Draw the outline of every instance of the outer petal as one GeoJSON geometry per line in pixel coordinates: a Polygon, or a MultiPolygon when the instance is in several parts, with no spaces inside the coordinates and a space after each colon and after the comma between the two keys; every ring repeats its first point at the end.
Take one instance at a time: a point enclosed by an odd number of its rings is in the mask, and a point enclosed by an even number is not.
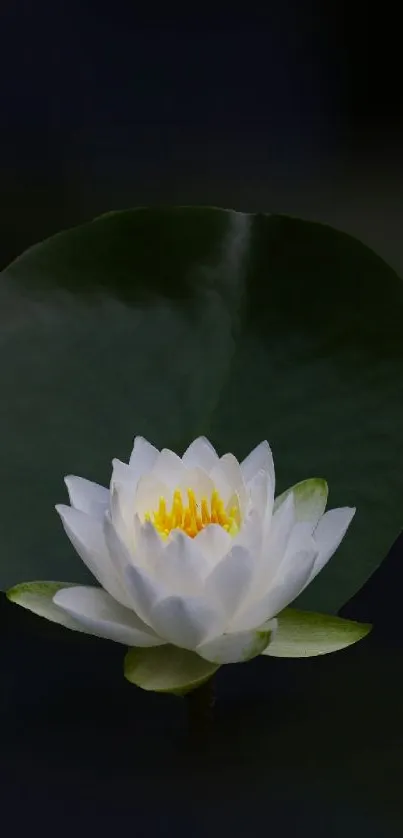
{"type": "Polygon", "coordinates": [[[292,492],[286,500],[273,516],[271,522],[268,534],[263,544],[261,565],[255,581],[259,589],[264,591],[268,589],[284,558],[290,536],[295,525],[295,507],[292,492]]]}
{"type": "Polygon", "coordinates": [[[151,470],[159,453],[158,449],[151,445],[147,440],[140,436],[135,437],[132,451],[129,462],[129,466],[135,473],[137,479],[143,474],[151,470]]]}
{"type": "Polygon", "coordinates": [[[199,437],[191,443],[191,444],[186,450],[182,458],[184,465],[188,468],[199,467],[208,473],[210,472],[218,460],[218,455],[214,448],[206,437],[199,437]]]}
{"type": "Polygon", "coordinates": [[[275,512],[285,501],[292,491],[294,497],[296,517],[297,521],[304,522],[312,522],[312,532],[325,511],[328,495],[328,487],[326,481],[321,478],[312,478],[299,482],[276,498],[274,505],[275,512]]]}
{"type": "Polygon", "coordinates": [[[260,514],[261,520],[269,525],[273,510],[273,503],[274,499],[273,488],[269,474],[261,468],[248,483],[248,488],[251,505],[260,514]]]}
{"type": "Polygon", "coordinates": [[[234,546],[227,556],[221,560],[207,578],[206,583],[206,593],[210,600],[216,601],[224,613],[227,621],[231,619],[247,592],[251,582],[254,566],[254,561],[246,548],[239,546],[234,546]]]}
{"type": "Polygon", "coordinates": [[[241,464],[241,469],[245,483],[247,483],[261,470],[262,470],[268,473],[274,490],[275,480],[275,475],[273,457],[268,441],[263,441],[254,449],[250,453],[243,461],[241,464]]]}
{"type": "Polygon", "coordinates": [[[120,580],[121,584],[125,589],[125,573],[126,567],[134,561],[133,556],[127,545],[123,540],[112,519],[110,514],[106,513],[103,521],[105,542],[109,553],[111,565],[113,566],[116,575],[120,580]]]}
{"type": "Polygon", "coordinates": [[[60,590],[54,595],[53,602],[80,624],[87,633],[128,645],[144,647],[160,645],[164,642],[154,634],[133,612],[117,603],[106,591],[96,588],[80,586],[60,590]]]}
{"type": "Polygon", "coordinates": [[[68,492],[71,505],[76,509],[93,516],[102,519],[105,511],[109,506],[109,490],[101,485],[92,482],[84,478],[72,475],[69,475],[64,478],[68,492]]]}
{"type": "Polygon", "coordinates": [[[112,459],[112,465],[111,488],[116,483],[131,483],[135,487],[138,479],[134,471],[130,466],[116,458],[112,459]]]}
{"type": "Polygon", "coordinates": [[[150,625],[150,614],[152,606],[157,598],[167,594],[155,572],[159,554],[162,550],[162,544],[160,539],[151,523],[142,525],[138,522],[137,530],[138,534],[137,545],[138,549],[134,553],[129,551],[116,530],[110,517],[106,514],[104,524],[105,538],[113,565],[124,589],[128,607],[138,613],[143,621],[150,625]]]}
{"type": "Polygon", "coordinates": [[[258,629],[230,634],[225,634],[199,645],[196,650],[201,657],[216,664],[227,664],[241,662],[245,662],[258,655],[264,652],[276,630],[277,620],[271,620],[258,629]]]}
{"type": "Polygon", "coordinates": [[[248,607],[238,613],[232,623],[232,631],[241,631],[253,628],[274,617],[296,598],[307,584],[317,553],[313,549],[302,551],[294,555],[293,560],[275,579],[272,586],[265,595],[249,603],[248,607]]]}
{"type": "Polygon", "coordinates": [[[224,615],[215,610],[201,597],[189,597],[171,596],[157,602],[153,607],[151,614],[151,624],[156,633],[172,644],[187,649],[193,650],[209,636],[222,632],[224,625],[224,615]]]}
{"type": "Polygon", "coordinates": [[[318,549],[318,555],[313,567],[312,572],[306,584],[310,583],[325,565],[339,546],[355,514],[355,508],[337,508],[326,513],[320,521],[314,532],[313,537],[318,549]]]}
{"type": "Polygon", "coordinates": [[[113,564],[106,544],[103,526],[103,521],[92,517],[71,507],[57,504],[56,508],[61,518],[65,531],[81,559],[102,586],[110,593],[112,597],[125,606],[130,604],[126,593],[113,564]]]}
{"type": "Polygon", "coordinates": [[[128,593],[133,604],[136,612],[147,625],[152,625],[152,611],[155,604],[164,597],[168,596],[167,591],[155,577],[145,569],[130,564],[126,568],[124,575],[126,582],[128,593]]]}

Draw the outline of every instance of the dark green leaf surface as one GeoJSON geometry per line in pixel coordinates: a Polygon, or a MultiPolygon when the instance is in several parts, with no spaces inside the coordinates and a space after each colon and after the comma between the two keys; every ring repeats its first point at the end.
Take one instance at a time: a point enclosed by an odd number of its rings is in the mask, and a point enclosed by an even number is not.
{"type": "Polygon", "coordinates": [[[142,434],[155,444],[181,452],[195,436],[206,433],[222,454],[229,450],[241,458],[264,437],[273,445],[279,492],[306,478],[323,476],[329,484],[329,506],[357,506],[357,514],[345,541],[327,568],[304,593],[298,604],[313,610],[335,611],[356,591],[384,557],[403,521],[403,336],[402,332],[403,298],[401,280],[372,252],[349,236],[321,225],[279,216],[240,214],[216,208],[143,209],[109,214],[31,248],[2,273],[0,285],[2,407],[0,417],[3,492],[1,517],[1,588],[24,580],[65,577],[87,582],[89,576],[64,535],[53,505],[66,499],[62,476],[71,472],[108,484],[112,457],[128,459],[134,434],[142,434]]]}

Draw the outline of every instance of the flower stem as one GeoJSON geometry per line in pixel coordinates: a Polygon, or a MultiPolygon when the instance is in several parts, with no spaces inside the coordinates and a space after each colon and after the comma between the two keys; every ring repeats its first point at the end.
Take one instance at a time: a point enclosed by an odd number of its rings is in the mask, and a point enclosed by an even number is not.
{"type": "Polygon", "coordinates": [[[214,679],[211,678],[199,687],[186,695],[186,700],[187,704],[189,733],[192,738],[201,741],[210,730],[213,719],[215,699],[214,683],[214,679]]]}

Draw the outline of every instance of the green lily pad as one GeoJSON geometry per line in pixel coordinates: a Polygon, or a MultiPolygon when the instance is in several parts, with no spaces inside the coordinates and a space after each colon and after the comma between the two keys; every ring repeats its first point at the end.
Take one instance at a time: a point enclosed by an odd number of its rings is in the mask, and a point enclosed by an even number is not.
{"type": "Polygon", "coordinates": [[[371,631],[372,625],[343,619],[339,617],[288,608],[278,615],[278,629],[272,641],[262,654],[275,657],[290,657],[294,658],[318,656],[339,650],[355,643],[365,637],[371,631]]]}
{"type": "Polygon", "coordinates": [[[219,666],[203,659],[193,652],[168,645],[150,648],[131,648],[126,655],[124,661],[124,674],[127,680],[145,690],[183,695],[199,687],[213,676],[219,666]]]}
{"type": "Polygon", "coordinates": [[[360,587],[384,557],[402,524],[403,471],[396,455],[403,445],[403,332],[403,287],[400,279],[380,258],[353,238],[322,225],[279,216],[245,214],[210,208],[165,208],[115,212],[58,235],[28,250],[0,275],[2,409],[0,419],[3,486],[1,532],[0,588],[6,588],[26,579],[69,577],[86,584],[91,578],[64,536],[53,504],[66,500],[63,475],[77,474],[108,485],[112,457],[128,460],[134,434],[142,434],[155,444],[181,452],[198,434],[206,434],[222,453],[230,450],[241,460],[262,438],[271,441],[276,465],[278,493],[315,474],[327,479],[330,492],[329,506],[357,506],[357,515],[337,554],[299,600],[304,608],[336,612],[360,587]]]}

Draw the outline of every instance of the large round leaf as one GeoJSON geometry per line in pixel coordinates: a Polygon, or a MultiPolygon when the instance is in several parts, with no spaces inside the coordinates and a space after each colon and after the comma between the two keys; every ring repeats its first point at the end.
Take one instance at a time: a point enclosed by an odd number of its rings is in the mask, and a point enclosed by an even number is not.
{"type": "Polygon", "coordinates": [[[66,499],[63,476],[71,472],[108,484],[112,457],[128,458],[134,434],[142,434],[158,445],[181,451],[197,434],[207,434],[222,453],[229,450],[242,459],[259,440],[268,438],[274,450],[279,492],[308,477],[325,477],[330,485],[329,506],[352,505],[359,509],[344,543],[325,570],[300,598],[301,607],[334,612],[358,589],[382,559],[403,521],[403,297],[401,280],[375,254],[349,236],[321,225],[279,216],[251,215],[206,208],[137,209],[110,214],[37,245],[18,258],[1,276],[1,472],[3,484],[1,516],[1,587],[29,579],[65,577],[87,582],[88,575],[65,537],[52,506],[66,499]]]}

